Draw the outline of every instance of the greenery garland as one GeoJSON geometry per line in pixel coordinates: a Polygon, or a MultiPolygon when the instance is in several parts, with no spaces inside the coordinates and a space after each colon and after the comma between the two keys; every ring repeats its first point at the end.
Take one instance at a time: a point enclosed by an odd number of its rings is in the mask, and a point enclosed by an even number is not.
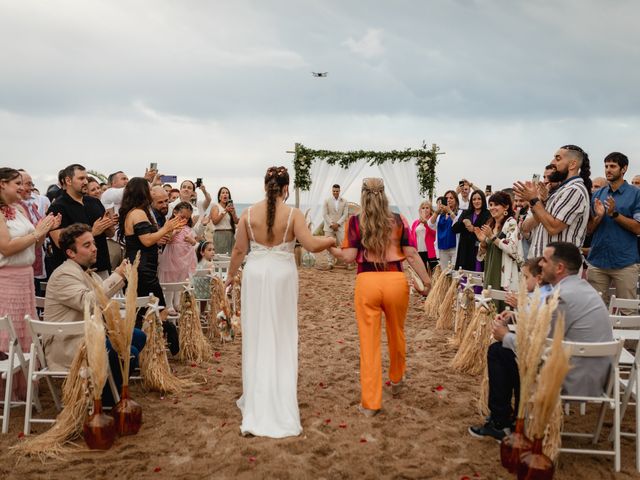
{"type": "Polygon", "coordinates": [[[348,169],[351,165],[360,160],[364,160],[371,166],[386,163],[405,162],[415,160],[418,170],[418,179],[421,195],[428,195],[429,199],[433,197],[437,180],[435,170],[439,160],[438,156],[445,152],[440,152],[440,147],[433,143],[429,150],[424,142],[421,149],[394,150],[385,152],[357,150],[344,152],[325,150],[316,150],[310,149],[300,144],[296,144],[295,151],[294,166],[295,176],[294,185],[301,190],[308,191],[312,182],[310,174],[311,163],[316,160],[323,160],[332,165],[338,165],[344,169],[348,169]]]}

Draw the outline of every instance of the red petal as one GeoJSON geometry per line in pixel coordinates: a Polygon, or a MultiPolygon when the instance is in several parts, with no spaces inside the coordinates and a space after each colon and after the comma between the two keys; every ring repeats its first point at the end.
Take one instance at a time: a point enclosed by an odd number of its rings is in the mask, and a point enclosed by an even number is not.
{"type": "Polygon", "coordinates": [[[219,373],[222,373],[222,369],[220,368],[221,369],[217,369],[218,374],[219,373]]]}
{"type": "Polygon", "coordinates": [[[343,344],[344,343],[343,340],[338,340],[338,342],[336,343],[343,344]]]}
{"type": "Polygon", "coordinates": [[[252,456],[250,456],[249,458],[248,456],[248,461],[250,462],[254,462],[256,461],[256,457],[252,456]]]}
{"type": "Polygon", "coordinates": [[[466,476],[463,476],[459,479],[462,480],[470,480],[470,477],[466,476]]]}
{"type": "Polygon", "coordinates": [[[214,357],[216,358],[220,358],[221,357],[221,353],[217,351],[214,353],[214,357]]]}
{"type": "Polygon", "coordinates": [[[197,364],[195,363],[191,363],[191,365],[189,365],[193,368],[197,367],[197,364]]]}
{"type": "Polygon", "coordinates": [[[155,467],[154,470],[154,472],[158,473],[159,472],[162,470],[161,467],[155,467]]]}
{"type": "Polygon", "coordinates": [[[480,477],[481,475],[477,472],[476,472],[472,475],[475,477],[480,477]]]}
{"type": "Polygon", "coordinates": [[[221,425],[221,428],[225,426],[226,426],[227,422],[223,422],[221,425]]]}
{"type": "Polygon", "coordinates": [[[347,429],[345,428],[347,428],[347,424],[343,422],[339,424],[339,428],[347,429]]]}
{"type": "Polygon", "coordinates": [[[179,399],[177,398],[175,398],[173,402],[173,404],[177,404],[179,403],[179,399]]]}
{"type": "Polygon", "coordinates": [[[327,419],[323,422],[325,422],[325,424],[329,424],[331,423],[331,419],[327,419]]]}
{"type": "Polygon", "coordinates": [[[438,385],[435,389],[436,391],[440,391],[444,390],[444,387],[440,385],[438,385]]]}
{"type": "Polygon", "coordinates": [[[321,381],[319,384],[319,387],[324,388],[324,385],[321,381]]]}
{"type": "Polygon", "coordinates": [[[391,382],[390,381],[386,381],[385,384],[386,386],[390,386],[391,384],[391,382]]]}
{"type": "Polygon", "coordinates": [[[367,443],[367,440],[364,438],[360,438],[360,443],[367,443]]]}
{"type": "Polygon", "coordinates": [[[18,435],[18,438],[23,438],[25,436],[24,432],[20,432],[18,435]]]}

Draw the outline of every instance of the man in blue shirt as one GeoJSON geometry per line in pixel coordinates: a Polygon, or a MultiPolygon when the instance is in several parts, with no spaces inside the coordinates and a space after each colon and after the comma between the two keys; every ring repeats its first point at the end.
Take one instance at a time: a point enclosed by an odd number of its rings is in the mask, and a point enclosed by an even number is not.
{"type": "Polygon", "coordinates": [[[623,178],[628,168],[628,158],[622,153],[614,152],[604,157],[605,173],[608,184],[595,192],[592,199],[593,215],[589,222],[588,230],[593,232],[591,247],[587,260],[589,264],[588,273],[588,281],[602,296],[605,303],[609,302],[609,286],[613,281],[617,298],[636,298],[636,286],[638,279],[638,264],[640,260],[637,244],[637,235],[640,235],[640,189],[628,184],[623,178]]]}

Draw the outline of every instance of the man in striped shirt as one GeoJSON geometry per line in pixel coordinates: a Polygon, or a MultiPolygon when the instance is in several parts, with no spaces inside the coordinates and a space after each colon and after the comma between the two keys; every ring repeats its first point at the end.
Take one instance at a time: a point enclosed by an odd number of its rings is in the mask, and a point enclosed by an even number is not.
{"type": "Polygon", "coordinates": [[[548,243],[561,241],[573,243],[580,248],[584,242],[590,211],[590,197],[589,192],[591,187],[589,159],[587,154],[579,147],[572,145],[565,145],[556,152],[551,163],[556,169],[549,177],[549,181],[561,183],[544,203],[540,200],[537,186],[532,182],[515,182],[514,187],[515,194],[530,202],[530,217],[523,222],[522,228],[523,232],[531,232],[531,245],[529,251],[528,258],[540,257],[548,243]]]}

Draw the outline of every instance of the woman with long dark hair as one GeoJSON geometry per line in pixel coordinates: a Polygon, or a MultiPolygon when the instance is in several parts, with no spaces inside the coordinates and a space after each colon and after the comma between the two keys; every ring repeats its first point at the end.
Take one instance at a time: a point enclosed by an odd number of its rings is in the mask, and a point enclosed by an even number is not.
{"type": "MultiPolygon", "coordinates": [[[[141,177],[133,177],[124,188],[122,203],[119,212],[119,236],[125,243],[125,256],[133,263],[138,252],[140,252],[140,263],[138,269],[138,279],[137,296],[145,296],[152,294],[158,298],[160,306],[166,306],[165,298],[158,277],[158,245],[166,243],[173,232],[182,228],[187,223],[182,217],[177,216],[167,220],[162,228],[158,229],[156,221],[151,211],[152,200],[148,181],[141,177]]],[[[170,347],[173,354],[177,353],[177,343],[169,334],[170,347]]],[[[161,319],[165,321],[168,310],[161,311],[161,319]]],[[[141,317],[137,326],[140,328],[141,317]]]]}
{"type": "Polygon", "coordinates": [[[475,227],[474,230],[480,245],[477,258],[485,262],[484,288],[490,286],[495,289],[517,291],[519,280],[519,266],[523,261],[522,247],[517,224],[512,207],[512,201],[509,194],[500,191],[493,194],[489,199],[489,210],[491,217],[488,223],[481,227],[475,227]]]}
{"type": "Polygon", "coordinates": [[[229,189],[223,186],[219,189],[217,197],[218,203],[211,210],[210,216],[214,227],[213,240],[215,248],[217,254],[229,254],[232,250],[234,245],[236,225],[239,220],[236,213],[229,189]]]}
{"type": "Polygon", "coordinates": [[[479,247],[479,242],[474,230],[475,226],[480,228],[488,222],[491,217],[487,207],[485,194],[479,190],[475,190],[471,195],[469,201],[469,207],[460,216],[457,221],[453,224],[452,229],[454,233],[459,234],[457,254],[455,266],[456,270],[460,268],[471,271],[483,272],[483,262],[477,260],[477,255],[479,247]]]}
{"type": "Polygon", "coordinates": [[[455,191],[449,189],[444,196],[444,202],[438,202],[437,207],[428,222],[428,226],[436,230],[436,242],[438,250],[440,267],[444,270],[450,263],[452,267],[456,263],[457,234],[452,229],[453,224],[455,223],[459,215],[459,202],[458,197],[455,191]]]}
{"type": "Polygon", "coordinates": [[[251,249],[243,271],[241,292],[242,314],[242,367],[243,393],[237,404],[242,413],[241,433],[278,438],[299,435],[302,430],[297,399],[298,355],[297,312],[298,276],[293,251],[297,239],[307,251],[319,252],[336,243],[334,238],[313,236],[306,225],[302,211],[284,204],[288,197],[289,175],[285,167],[271,167],[267,171],[264,179],[266,198],[245,210],[241,216],[226,282],[230,286],[251,244],[251,249]]]}
{"type": "Polygon", "coordinates": [[[406,346],[404,326],[409,300],[409,285],[401,268],[405,258],[426,287],[420,292],[426,296],[430,285],[430,277],[413,243],[407,221],[401,215],[391,213],[382,178],[368,178],[363,181],[361,193],[361,214],[350,217],[342,248],[330,248],[332,255],[348,263],[356,261],[358,265],[354,296],[355,309],[360,341],[360,372],[361,394],[360,410],[366,416],[372,416],[378,413],[382,405],[382,366],[380,345],[381,341],[381,316],[384,311],[390,361],[389,372],[392,394],[397,395],[401,391],[406,365],[406,346]]]}

